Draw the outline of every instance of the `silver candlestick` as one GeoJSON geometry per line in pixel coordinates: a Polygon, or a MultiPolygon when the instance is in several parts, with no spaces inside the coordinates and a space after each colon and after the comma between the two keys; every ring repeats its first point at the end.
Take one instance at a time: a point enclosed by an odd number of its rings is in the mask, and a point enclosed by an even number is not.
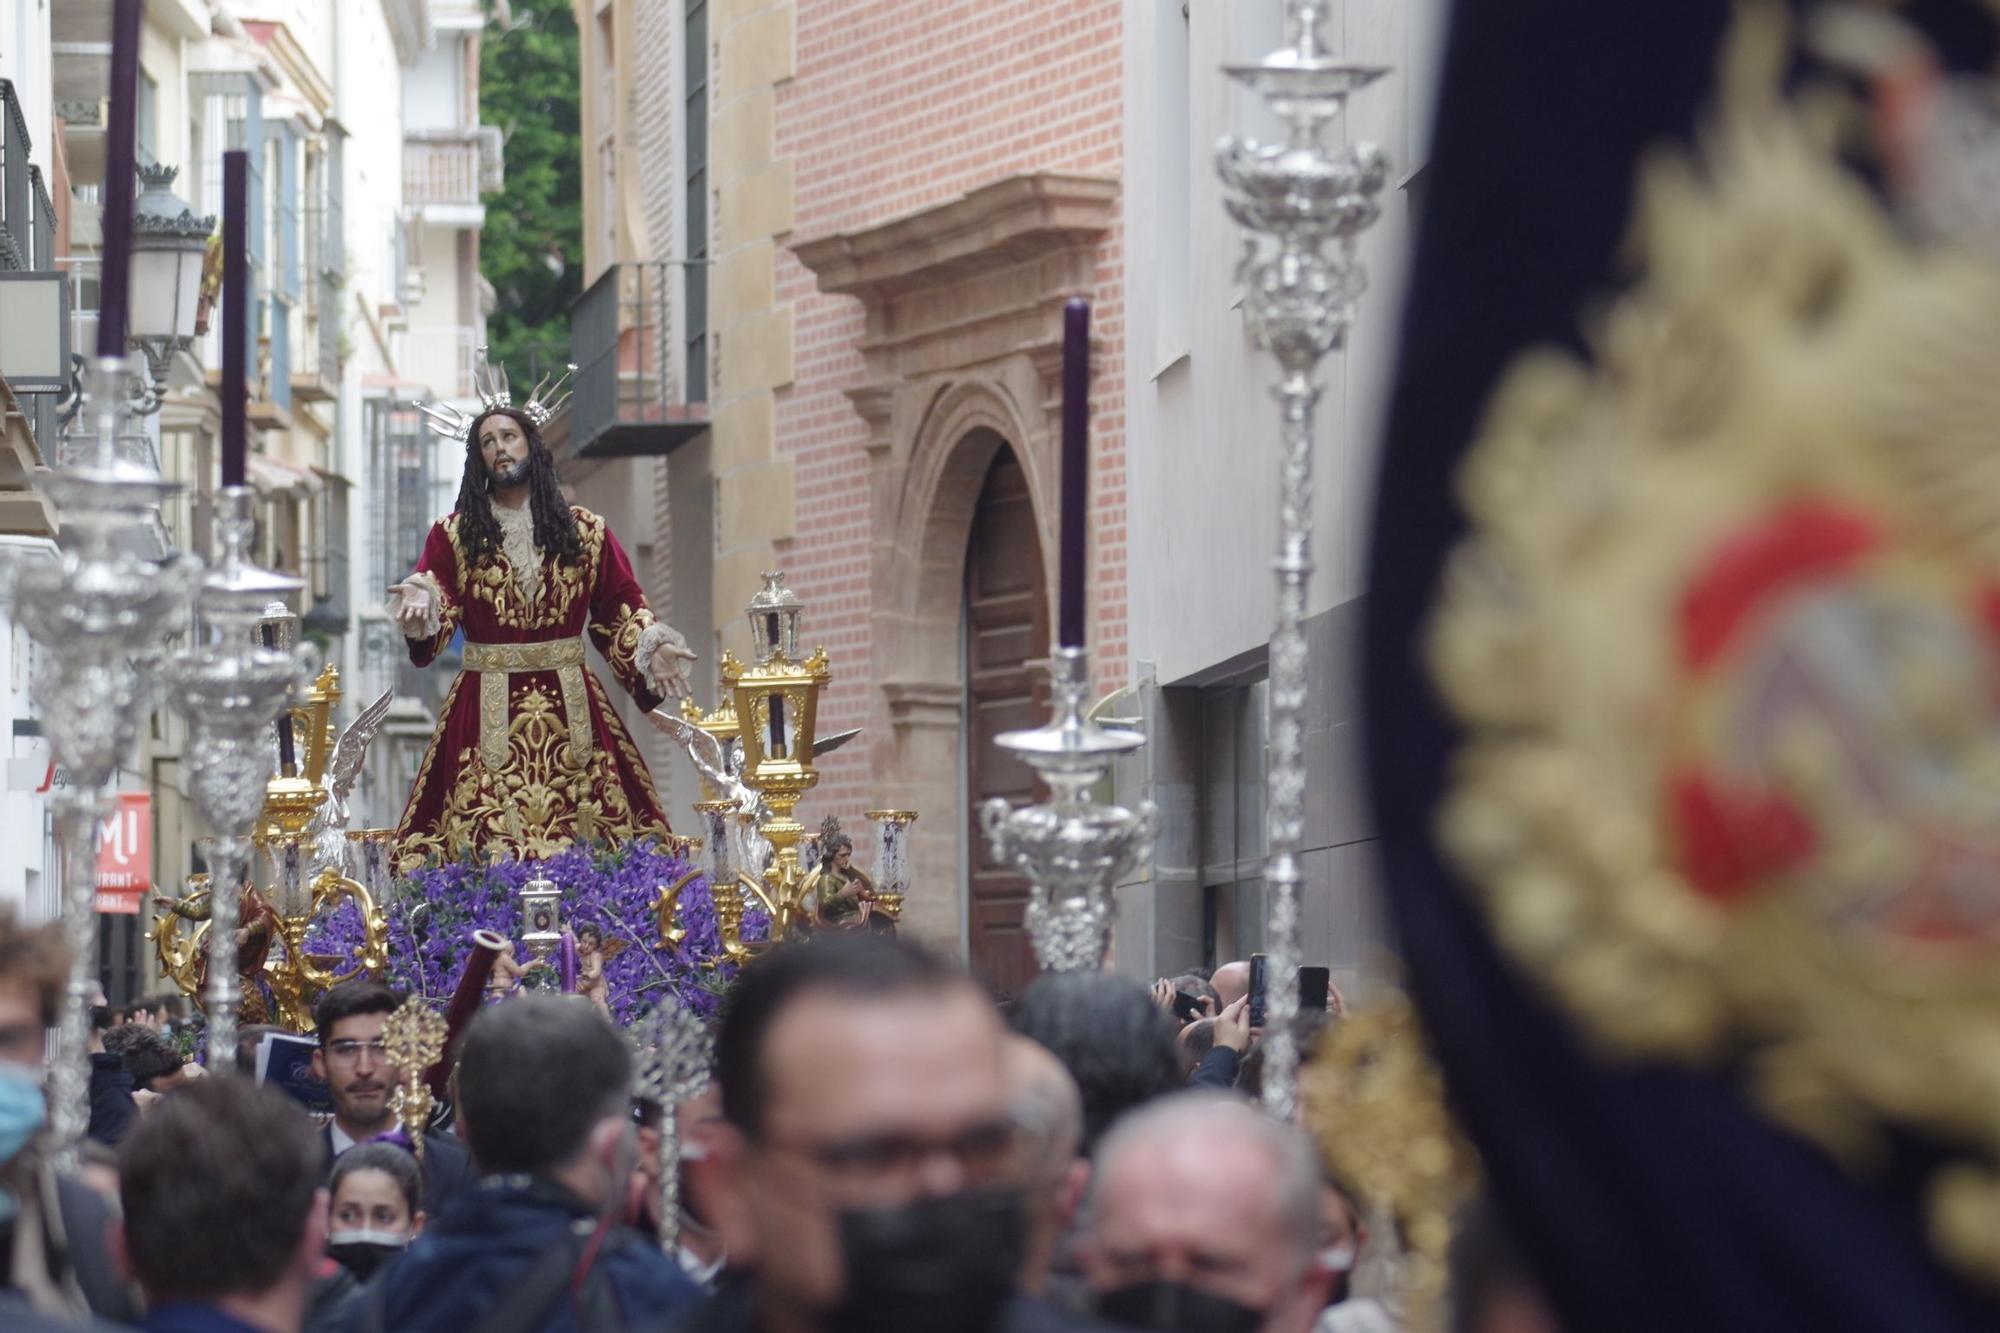
{"type": "Polygon", "coordinates": [[[1089,687],[1088,650],[1063,646],[1052,653],[1052,720],[1044,728],[1002,734],[995,743],[1016,753],[1041,776],[1051,795],[1050,801],[1014,808],[1003,798],[990,799],[980,810],[980,824],[995,858],[1014,865],[1031,881],[1025,924],[1040,966],[1053,972],[1099,967],[1115,907],[1113,891],[1119,879],[1150,852],[1158,815],[1150,801],[1133,810],[1097,802],[1091,794],[1117,756],[1144,744],[1140,735],[1105,730],[1085,713],[1089,687]]]}
{"type": "Polygon", "coordinates": [[[63,847],[63,915],[72,964],[60,1012],[52,1103],[56,1141],[64,1156],[73,1152],[88,1125],[88,991],[96,973],[95,901],[98,831],[107,809],[106,790],[136,743],[142,686],[131,660],[152,650],[183,619],[200,564],[183,556],[156,563],[131,538],[156,524],[159,503],[177,488],[142,459],[121,455],[117,447],[130,406],[124,388],[131,371],[121,358],[100,358],[88,367],[83,412],[94,433],[93,448],[78,451],[45,484],[60,513],[59,559],[52,562],[0,566],[0,591],[42,651],[34,683],[34,697],[44,730],[71,783],[55,800],[63,847]]]}
{"type": "Polygon", "coordinates": [[[1304,722],[1308,653],[1303,629],[1312,564],[1312,480],[1316,366],[1325,354],[1341,344],[1367,279],[1355,255],[1357,236],[1380,216],[1376,198],[1387,178],[1388,159],[1373,143],[1334,148],[1325,136],[1350,94],[1384,76],[1388,69],[1334,58],[1322,30],[1330,6],[1322,0],[1287,0],[1286,45],[1256,65],[1226,67],[1226,72],[1264,98],[1288,130],[1283,142],[1266,146],[1246,138],[1225,141],[1217,157],[1230,215],[1260,238],[1249,241],[1237,276],[1246,288],[1245,323],[1255,342],[1279,360],[1282,452],[1277,617],[1270,643],[1267,781],[1267,954],[1270,971],[1263,1084],[1265,1105],[1274,1114],[1289,1119],[1297,1096],[1297,1055],[1292,1028],[1298,999],[1290,980],[1300,961],[1298,906],[1305,789],[1304,722]]]}
{"type": "Polygon", "coordinates": [[[677,1111],[679,1104],[699,1096],[709,1084],[713,1041],[698,1016],[669,996],[650,1014],[631,1027],[635,1051],[633,1096],[657,1102],[662,1111],[657,1158],[659,1178],[658,1217],[661,1245],[671,1253],[677,1243],[680,1226],[679,1168],[681,1149],[677,1111]]]}
{"type": "Polygon", "coordinates": [[[264,807],[267,783],[273,772],[270,739],[277,716],[289,704],[299,673],[293,654],[264,647],[257,626],[270,601],[302,589],[303,581],[257,567],[246,552],[255,528],[255,495],[247,486],[225,487],[217,497],[216,529],[222,552],[216,567],[203,581],[197,607],[207,634],[206,641],[172,658],[167,670],[173,705],[186,716],[190,730],[187,757],[194,799],[215,833],[205,1002],[210,1068],[232,1068],[241,995],[236,934],[240,919],[240,897],[252,856],[251,832],[264,807]]]}

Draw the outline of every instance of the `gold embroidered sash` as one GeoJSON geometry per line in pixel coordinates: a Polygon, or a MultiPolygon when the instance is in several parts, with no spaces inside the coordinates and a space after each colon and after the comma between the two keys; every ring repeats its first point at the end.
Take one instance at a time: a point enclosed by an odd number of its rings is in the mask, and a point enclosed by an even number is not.
{"type": "Polygon", "coordinates": [[[553,671],[557,674],[572,747],[579,764],[593,751],[593,737],[583,673],[585,643],[580,637],[536,642],[500,644],[466,642],[462,669],[479,674],[480,696],[480,755],[488,771],[497,772],[505,768],[508,755],[509,675],[516,672],[553,671]]]}

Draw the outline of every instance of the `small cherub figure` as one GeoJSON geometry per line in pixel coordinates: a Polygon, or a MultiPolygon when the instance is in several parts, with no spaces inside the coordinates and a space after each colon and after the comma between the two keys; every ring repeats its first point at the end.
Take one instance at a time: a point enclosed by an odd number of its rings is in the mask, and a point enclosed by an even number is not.
{"type": "Polygon", "coordinates": [[[577,993],[589,999],[609,1021],[612,1017],[608,1002],[608,982],[605,972],[606,963],[623,951],[626,941],[620,940],[606,941],[599,926],[586,924],[577,928],[575,935],[578,968],[577,977],[577,993]]]}
{"type": "Polygon", "coordinates": [[[516,948],[513,939],[507,939],[496,956],[486,987],[486,997],[489,1002],[504,999],[518,989],[526,970],[515,958],[516,948]]]}

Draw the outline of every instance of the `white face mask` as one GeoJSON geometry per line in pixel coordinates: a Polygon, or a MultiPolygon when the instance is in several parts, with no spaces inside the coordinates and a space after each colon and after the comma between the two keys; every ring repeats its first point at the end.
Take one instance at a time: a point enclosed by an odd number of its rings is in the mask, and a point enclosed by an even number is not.
{"type": "Polygon", "coordinates": [[[408,1234],[364,1228],[360,1229],[332,1231],[328,1237],[327,1244],[329,1248],[346,1245],[374,1245],[406,1248],[412,1239],[408,1234]]]}
{"type": "Polygon", "coordinates": [[[1351,1243],[1323,1248],[1318,1253],[1318,1263],[1324,1269],[1331,1272],[1344,1273],[1351,1271],[1355,1261],[1355,1247],[1351,1243]]]}

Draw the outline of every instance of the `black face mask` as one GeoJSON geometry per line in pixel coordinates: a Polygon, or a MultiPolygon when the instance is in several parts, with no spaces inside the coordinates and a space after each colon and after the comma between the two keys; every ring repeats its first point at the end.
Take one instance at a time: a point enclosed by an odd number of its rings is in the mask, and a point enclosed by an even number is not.
{"type": "Polygon", "coordinates": [[[1125,1327],[1150,1330],[1177,1330],[1186,1333],[1255,1333],[1264,1323],[1265,1313],[1179,1283],[1154,1281],[1134,1284],[1101,1294],[1096,1301],[1096,1313],[1105,1321],[1125,1327]]]}
{"type": "Polygon", "coordinates": [[[963,1192],[899,1207],[841,1213],[838,1224],[846,1281],[846,1296],[827,1318],[833,1333],[898,1333],[950,1329],[963,1333],[982,1333],[997,1326],[1023,1259],[1025,1243],[1024,1208],[1017,1190],[1001,1189],[963,1192]]]}
{"type": "Polygon", "coordinates": [[[353,1241],[327,1245],[327,1254],[353,1275],[359,1282],[366,1283],[380,1270],[405,1252],[405,1246],[371,1241],[353,1241]]]}

